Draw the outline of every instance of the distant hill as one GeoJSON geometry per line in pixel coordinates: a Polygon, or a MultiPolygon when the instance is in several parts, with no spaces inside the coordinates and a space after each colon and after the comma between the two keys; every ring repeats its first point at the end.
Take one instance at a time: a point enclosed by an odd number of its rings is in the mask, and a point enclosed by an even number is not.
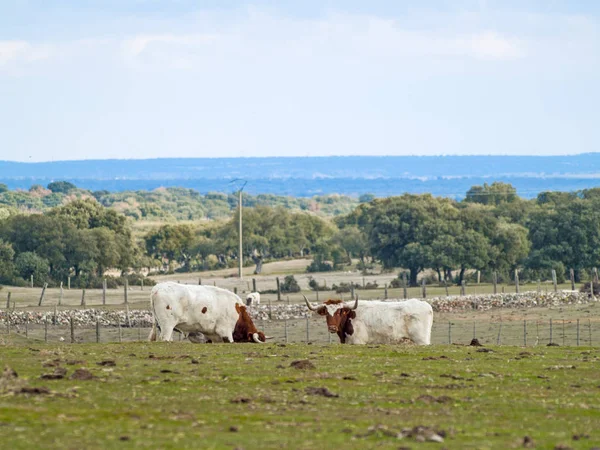
{"type": "Polygon", "coordinates": [[[12,189],[27,189],[36,184],[45,185],[54,180],[67,180],[82,188],[93,191],[106,190],[111,192],[149,190],[161,187],[180,187],[193,189],[203,194],[211,192],[232,193],[237,187],[229,181],[240,177],[248,181],[245,191],[251,194],[270,194],[298,197],[307,197],[335,193],[356,197],[367,192],[379,196],[429,192],[435,195],[462,198],[472,185],[501,181],[513,184],[521,197],[530,198],[545,190],[573,191],[600,185],[600,152],[568,156],[416,156],[380,157],[358,156],[347,157],[239,158],[174,158],[139,160],[95,160],[24,163],[0,161],[0,181],[12,189]]]}

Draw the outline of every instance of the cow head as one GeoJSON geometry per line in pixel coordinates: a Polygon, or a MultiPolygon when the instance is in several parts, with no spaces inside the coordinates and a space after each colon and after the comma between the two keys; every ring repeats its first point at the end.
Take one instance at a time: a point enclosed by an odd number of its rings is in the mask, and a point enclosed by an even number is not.
{"type": "Polygon", "coordinates": [[[239,317],[234,329],[233,336],[234,342],[249,342],[264,343],[271,337],[266,337],[263,332],[258,331],[254,325],[247,311],[245,306],[236,303],[235,307],[239,317]]]}
{"type": "Polygon", "coordinates": [[[305,301],[309,309],[316,312],[320,315],[325,316],[329,332],[338,334],[342,343],[345,343],[346,335],[352,335],[354,331],[352,324],[352,320],[357,316],[355,311],[358,306],[358,295],[353,305],[347,305],[341,300],[328,300],[318,307],[313,307],[305,296],[304,297],[305,301]]]}

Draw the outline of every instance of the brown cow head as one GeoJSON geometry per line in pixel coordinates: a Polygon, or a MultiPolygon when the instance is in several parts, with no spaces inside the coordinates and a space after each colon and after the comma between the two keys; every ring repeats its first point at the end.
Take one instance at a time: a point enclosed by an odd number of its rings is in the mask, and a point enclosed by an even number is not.
{"type": "Polygon", "coordinates": [[[358,306],[358,296],[353,306],[348,306],[341,300],[328,300],[322,305],[316,308],[311,305],[306,297],[304,296],[305,302],[310,310],[326,317],[327,326],[330,333],[336,333],[339,337],[341,343],[345,343],[347,335],[351,335],[354,333],[354,329],[352,325],[352,319],[356,318],[356,314],[355,310],[358,306]]]}
{"type": "Polygon", "coordinates": [[[254,325],[247,311],[245,306],[236,303],[235,308],[239,315],[239,317],[234,329],[233,336],[234,342],[250,342],[265,343],[268,338],[264,334],[263,332],[259,332],[254,325]]]}

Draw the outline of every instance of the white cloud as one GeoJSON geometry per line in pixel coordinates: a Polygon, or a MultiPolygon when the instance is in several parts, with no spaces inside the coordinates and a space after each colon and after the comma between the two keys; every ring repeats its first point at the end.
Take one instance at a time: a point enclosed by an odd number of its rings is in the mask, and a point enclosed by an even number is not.
{"type": "Polygon", "coordinates": [[[19,66],[25,64],[33,63],[39,61],[49,58],[52,52],[51,46],[46,44],[40,45],[34,45],[26,41],[18,40],[9,40],[5,41],[0,41],[0,71],[11,69],[19,66]]]}

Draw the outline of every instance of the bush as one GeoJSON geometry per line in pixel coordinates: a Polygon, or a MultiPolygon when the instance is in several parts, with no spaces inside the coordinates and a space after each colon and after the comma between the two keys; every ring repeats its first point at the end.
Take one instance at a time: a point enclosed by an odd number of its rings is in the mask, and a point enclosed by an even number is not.
{"type": "Polygon", "coordinates": [[[314,291],[324,291],[328,290],[327,286],[325,285],[320,285],[316,280],[311,277],[310,276],[309,285],[310,289],[314,291]]]}
{"type": "MultiPolygon", "coordinates": [[[[590,290],[590,283],[592,282],[585,282],[580,289],[580,292],[589,294],[590,290]]],[[[600,295],[600,283],[596,282],[593,282],[593,290],[594,296],[600,295]]]]}
{"type": "Polygon", "coordinates": [[[315,260],[306,268],[306,272],[311,273],[322,272],[326,272],[333,271],[333,267],[330,263],[322,261],[318,261],[315,260]]]}
{"type": "Polygon", "coordinates": [[[283,293],[293,293],[300,292],[301,290],[297,282],[297,281],[293,275],[289,275],[285,277],[284,281],[280,286],[280,291],[283,293]]]}

